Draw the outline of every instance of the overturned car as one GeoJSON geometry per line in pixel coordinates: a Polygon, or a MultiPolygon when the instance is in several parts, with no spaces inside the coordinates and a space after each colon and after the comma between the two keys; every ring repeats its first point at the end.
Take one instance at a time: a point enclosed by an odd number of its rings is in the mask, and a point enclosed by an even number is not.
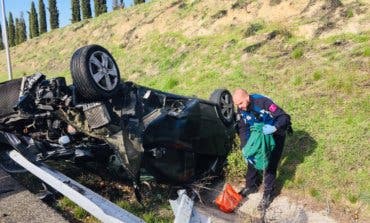
{"type": "Polygon", "coordinates": [[[187,97],[163,92],[129,82],[121,81],[119,69],[114,59],[106,49],[97,45],[89,45],[79,49],[73,54],[70,65],[73,84],[68,86],[64,78],[47,79],[43,74],[37,73],[27,77],[6,82],[0,84],[0,144],[1,162],[4,168],[11,172],[12,168],[6,165],[6,151],[15,149],[32,161],[59,160],[70,160],[77,163],[84,162],[98,162],[104,164],[111,173],[123,179],[130,179],[136,185],[140,179],[140,173],[144,170],[152,175],[157,180],[166,183],[183,185],[209,175],[214,175],[221,172],[233,143],[235,132],[235,117],[232,98],[226,89],[216,89],[208,101],[194,97],[187,97]]]}

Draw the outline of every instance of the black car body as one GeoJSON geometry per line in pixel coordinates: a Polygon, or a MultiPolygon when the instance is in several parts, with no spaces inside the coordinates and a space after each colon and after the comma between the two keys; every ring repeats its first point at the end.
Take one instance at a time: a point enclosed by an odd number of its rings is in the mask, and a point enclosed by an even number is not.
{"type": "Polygon", "coordinates": [[[72,58],[71,69],[74,85],[67,86],[64,78],[47,79],[44,75],[39,73],[26,77],[6,82],[0,84],[0,142],[4,160],[6,150],[16,149],[30,159],[36,162],[51,159],[67,159],[77,162],[98,162],[104,165],[111,173],[121,177],[128,177],[137,183],[142,169],[144,169],[160,181],[173,184],[185,184],[206,176],[219,173],[223,167],[227,156],[232,147],[235,131],[234,109],[230,93],[224,89],[216,90],[208,101],[194,97],[187,97],[163,92],[120,80],[119,70],[112,56],[102,46],[90,45],[77,50],[72,58]]]}

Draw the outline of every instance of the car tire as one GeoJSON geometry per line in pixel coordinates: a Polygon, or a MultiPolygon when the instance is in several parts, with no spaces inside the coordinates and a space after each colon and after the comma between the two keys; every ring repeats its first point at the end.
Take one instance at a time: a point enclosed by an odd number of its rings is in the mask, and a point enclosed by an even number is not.
{"type": "Polygon", "coordinates": [[[235,114],[233,102],[231,93],[228,90],[224,89],[216,89],[211,95],[209,100],[219,105],[217,108],[217,111],[220,118],[223,122],[224,124],[228,126],[234,123],[235,114]]]}
{"type": "Polygon", "coordinates": [[[76,88],[78,95],[83,98],[89,100],[97,100],[111,97],[115,94],[120,86],[120,73],[117,65],[114,59],[106,49],[98,45],[87,45],[75,51],[71,59],[70,67],[73,83],[76,88]]]}

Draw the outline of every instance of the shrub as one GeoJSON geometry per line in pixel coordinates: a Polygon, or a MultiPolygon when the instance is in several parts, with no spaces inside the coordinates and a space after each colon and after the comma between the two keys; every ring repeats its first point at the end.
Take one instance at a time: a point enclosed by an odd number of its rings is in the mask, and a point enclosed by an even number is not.
{"type": "Polygon", "coordinates": [[[245,37],[249,37],[255,35],[258,31],[263,29],[264,27],[265,26],[261,23],[257,22],[258,23],[253,23],[249,25],[249,26],[245,32],[244,35],[245,37]]]}
{"type": "Polygon", "coordinates": [[[302,48],[297,48],[293,50],[292,55],[291,53],[292,58],[297,59],[301,58],[302,57],[304,53],[302,48]]]}
{"type": "Polygon", "coordinates": [[[322,77],[322,72],[318,71],[315,71],[313,75],[313,79],[316,81],[321,79],[322,77]]]}
{"type": "Polygon", "coordinates": [[[229,155],[227,159],[228,163],[227,170],[227,174],[228,178],[242,177],[244,176],[246,172],[247,166],[244,159],[242,154],[241,149],[234,149],[229,155]]]}

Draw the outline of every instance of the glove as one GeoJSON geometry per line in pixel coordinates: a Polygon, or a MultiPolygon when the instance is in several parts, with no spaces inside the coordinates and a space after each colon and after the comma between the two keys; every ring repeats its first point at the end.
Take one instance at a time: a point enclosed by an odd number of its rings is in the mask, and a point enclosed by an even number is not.
{"type": "Polygon", "coordinates": [[[274,126],[267,124],[265,124],[262,129],[263,130],[263,134],[267,135],[270,134],[275,133],[273,132],[277,131],[277,128],[274,126]]]}

